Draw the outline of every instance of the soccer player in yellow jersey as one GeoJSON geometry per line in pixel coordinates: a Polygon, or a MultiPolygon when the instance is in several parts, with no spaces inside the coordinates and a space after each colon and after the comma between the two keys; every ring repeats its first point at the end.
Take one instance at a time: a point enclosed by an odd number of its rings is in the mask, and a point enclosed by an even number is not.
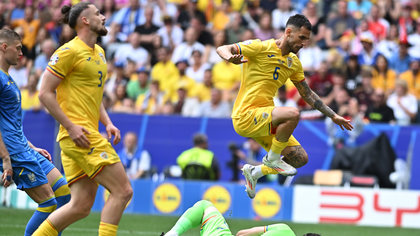
{"type": "Polygon", "coordinates": [[[255,197],[255,186],[258,179],[264,175],[270,174],[295,175],[296,169],[306,164],[308,160],[307,154],[292,134],[299,121],[299,110],[291,107],[275,107],[273,101],[276,91],[289,79],[293,82],[303,99],[309,104],[330,118],[343,129],[353,130],[350,121],[338,115],[322,102],[318,95],[313,92],[305,81],[302,66],[296,54],[309,40],[312,25],[304,15],[296,14],[288,19],[284,35],[279,39],[273,39],[262,41],[256,39],[218,47],[217,52],[221,58],[235,64],[243,64],[240,89],[235,102],[232,113],[233,126],[237,133],[246,137],[252,137],[266,149],[268,153],[263,160],[263,165],[258,166],[244,165],[243,173],[247,181],[246,190],[250,198],[255,197]]]}
{"type": "Polygon", "coordinates": [[[64,15],[64,21],[77,31],[77,37],[60,47],[52,56],[44,75],[39,97],[41,101],[55,119],[61,124],[57,139],[62,150],[61,154],[64,171],[71,190],[71,198],[70,202],[50,215],[33,235],[55,235],[74,222],[87,216],[94,202],[98,184],[102,185],[111,193],[103,208],[99,230],[99,235],[116,235],[119,222],[123,212],[132,195],[132,188],[118,156],[109,141],[114,134],[113,144],[117,144],[120,140],[120,131],[114,126],[102,104],[103,88],[107,71],[107,65],[103,49],[96,44],[98,36],[106,35],[105,18],[93,4],[88,2],[81,2],[71,7],[65,5],[61,10],[64,15]],[[98,130],[99,120],[106,128],[108,139],[102,137],[98,130]]]}

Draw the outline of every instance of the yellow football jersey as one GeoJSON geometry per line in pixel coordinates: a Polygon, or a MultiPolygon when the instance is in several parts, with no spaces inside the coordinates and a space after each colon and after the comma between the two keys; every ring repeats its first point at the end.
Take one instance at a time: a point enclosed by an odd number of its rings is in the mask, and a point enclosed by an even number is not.
{"type": "MultiPolygon", "coordinates": [[[[100,115],[100,106],[102,101],[103,91],[103,87],[107,73],[107,65],[104,50],[99,46],[95,44],[94,48],[89,47],[80,38],[76,37],[74,39],[63,45],[55,51],[48,64],[47,69],[62,80],[57,89],[57,100],[62,110],[71,121],[76,124],[84,127],[90,131],[98,132],[98,126],[100,115]]],[[[57,142],[68,135],[67,130],[61,126],[57,138],[57,142]]]]}
{"type": "Polygon", "coordinates": [[[294,53],[289,53],[288,55],[282,56],[281,50],[276,44],[274,39],[263,41],[257,39],[242,42],[235,44],[239,52],[248,62],[243,64],[241,78],[241,86],[234,105],[232,113],[232,118],[239,118],[241,114],[251,108],[273,106],[274,104],[273,99],[278,89],[289,79],[296,82],[304,80],[304,75],[301,63],[298,58],[294,53]]]}

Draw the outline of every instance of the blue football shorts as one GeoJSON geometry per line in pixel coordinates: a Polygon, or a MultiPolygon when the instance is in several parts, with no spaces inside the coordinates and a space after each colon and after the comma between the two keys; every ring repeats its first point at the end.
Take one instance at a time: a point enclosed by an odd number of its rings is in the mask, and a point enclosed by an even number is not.
{"type": "MultiPolygon", "coordinates": [[[[10,156],[13,170],[13,180],[17,186],[17,188],[21,190],[29,188],[32,188],[48,183],[47,175],[55,166],[46,158],[37,152],[30,148],[30,149],[20,153],[16,154],[10,156]]],[[[0,161],[0,170],[3,171],[3,165],[0,161]]]]}

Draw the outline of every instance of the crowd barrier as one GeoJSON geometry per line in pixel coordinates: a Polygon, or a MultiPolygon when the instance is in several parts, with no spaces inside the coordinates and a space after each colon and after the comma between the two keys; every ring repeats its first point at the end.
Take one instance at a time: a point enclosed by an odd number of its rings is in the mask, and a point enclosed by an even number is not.
{"type": "MultiPolygon", "coordinates": [[[[226,218],[263,219],[278,221],[290,221],[304,223],[335,223],[377,226],[420,228],[420,191],[361,188],[327,187],[298,185],[291,187],[283,187],[276,185],[261,184],[257,185],[255,198],[251,200],[244,191],[245,187],[239,184],[226,182],[182,181],[172,181],[156,182],[149,180],[137,180],[132,182],[134,194],[126,209],[126,213],[162,215],[174,215],[179,216],[196,202],[202,199],[211,201],[226,218]]],[[[4,202],[6,196],[6,205],[17,208],[33,209],[37,207],[24,192],[11,188],[6,195],[4,189],[0,187],[0,202],[4,202]]],[[[101,210],[108,196],[106,191],[100,186],[92,210],[97,212],[101,210]]]]}
{"type": "MultiPolygon", "coordinates": [[[[231,159],[231,154],[227,146],[233,142],[241,144],[246,140],[235,133],[230,119],[188,118],[176,116],[155,116],[124,114],[109,114],[116,126],[121,130],[122,135],[129,131],[135,131],[139,137],[138,146],[150,152],[153,165],[161,172],[165,167],[176,164],[176,158],[183,151],[192,147],[192,136],[198,132],[206,133],[209,138],[209,149],[214,152],[221,165],[221,180],[228,181],[232,179],[232,171],[227,164],[231,159]]],[[[364,131],[356,141],[357,145],[365,143],[383,132],[387,134],[396,153],[399,158],[411,160],[411,174],[410,189],[420,189],[420,136],[420,126],[416,125],[403,127],[395,125],[381,124],[370,124],[365,126],[364,131]]],[[[328,137],[323,121],[308,121],[302,120],[293,134],[306,150],[309,156],[309,163],[300,169],[297,176],[313,174],[316,169],[328,169],[334,154],[334,149],[327,144],[328,137]]],[[[30,141],[37,145],[45,148],[59,157],[58,147],[55,143],[55,134],[57,127],[53,117],[43,112],[29,112],[24,113],[24,131],[30,141]]],[[[114,147],[118,152],[122,147],[122,142],[114,147]]],[[[103,131],[105,127],[101,126],[99,130],[103,131]]]]}

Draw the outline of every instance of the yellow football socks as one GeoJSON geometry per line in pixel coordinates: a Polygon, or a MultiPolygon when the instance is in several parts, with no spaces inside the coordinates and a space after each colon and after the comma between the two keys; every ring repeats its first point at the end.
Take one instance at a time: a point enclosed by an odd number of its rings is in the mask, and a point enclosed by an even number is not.
{"type": "MultiPolygon", "coordinates": [[[[288,141],[284,142],[282,142],[278,141],[274,136],[272,140],[271,151],[277,154],[281,155],[282,151],[287,147],[288,143],[288,141]]],[[[270,160],[270,155],[269,158],[270,160]]]]}
{"type": "Polygon", "coordinates": [[[57,230],[55,228],[52,224],[47,218],[39,227],[34,233],[33,236],[57,236],[58,234],[57,230]]]}
{"type": "Polygon", "coordinates": [[[99,230],[99,236],[116,236],[117,234],[118,225],[115,225],[107,223],[101,221],[100,223],[99,230]]]}

